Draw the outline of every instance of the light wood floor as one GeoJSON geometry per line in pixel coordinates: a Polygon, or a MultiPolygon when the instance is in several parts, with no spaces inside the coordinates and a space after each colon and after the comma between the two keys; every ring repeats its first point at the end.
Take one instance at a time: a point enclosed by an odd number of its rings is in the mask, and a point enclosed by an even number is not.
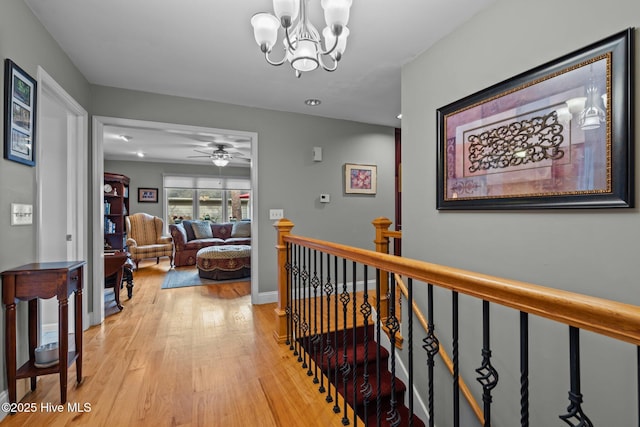
{"type": "Polygon", "coordinates": [[[249,285],[223,285],[201,286],[172,289],[159,289],[168,266],[167,260],[157,265],[153,262],[143,263],[135,276],[134,297],[129,301],[123,289],[121,300],[125,308],[122,312],[114,312],[111,291],[106,291],[105,298],[110,299],[105,322],[86,331],[84,337],[83,383],[76,385],[75,364],[69,369],[68,402],[88,407],[90,412],[76,412],[65,406],[61,413],[47,412],[42,406],[60,404],[58,375],[41,376],[36,391],[28,393],[22,402],[36,403],[36,412],[7,415],[0,426],[219,426],[223,427],[290,426],[318,427],[341,426],[341,414],[333,414],[333,404],[327,403],[286,346],[277,344],[273,338],[274,304],[255,306],[250,304],[249,285]]]}

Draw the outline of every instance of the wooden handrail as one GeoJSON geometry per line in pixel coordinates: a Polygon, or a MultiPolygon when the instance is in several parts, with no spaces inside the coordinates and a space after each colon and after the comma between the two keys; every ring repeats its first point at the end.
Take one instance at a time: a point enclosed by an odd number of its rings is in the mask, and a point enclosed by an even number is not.
{"type": "MultiPolygon", "coordinates": [[[[471,408],[475,414],[478,420],[482,423],[484,422],[484,415],[482,410],[472,394],[465,381],[460,376],[459,381],[460,390],[468,402],[471,408]]],[[[415,301],[412,302],[412,310],[418,320],[426,333],[429,329],[427,321],[415,301]]],[[[453,363],[444,348],[440,346],[438,353],[451,374],[453,375],[454,371],[453,363]]],[[[400,289],[405,298],[408,298],[408,290],[401,277],[396,274],[395,277],[396,284],[400,289]]]]}
{"type": "Polygon", "coordinates": [[[377,252],[295,235],[288,234],[282,236],[282,241],[296,244],[363,264],[391,273],[397,274],[463,294],[498,304],[582,329],[587,330],[640,346],[640,310],[637,306],[561,290],[493,276],[377,252]]]}

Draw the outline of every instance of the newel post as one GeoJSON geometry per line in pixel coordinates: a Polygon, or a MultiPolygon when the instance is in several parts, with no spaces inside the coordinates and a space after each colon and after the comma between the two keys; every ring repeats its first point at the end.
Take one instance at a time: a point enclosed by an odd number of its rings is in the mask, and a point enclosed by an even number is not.
{"type": "MultiPolygon", "coordinates": [[[[375,241],[374,239],[376,253],[377,252],[388,254],[389,248],[389,238],[386,234],[392,222],[392,221],[384,217],[379,217],[371,221],[375,229],[375,241]]],[[[388,309],[388,287],[389,281],[388,272],[384,271],[380,271],[380,311],[383,318],[387,317],[389,312],[388,309]]]]}
{"type": "Polygon", "coordinates": [[[284,343],[287,339],[287,316],[286,312],[287,296],[287,277],[288,273],[286,268],[287,260],[287,246],[284,240],[285,236],[289,235],[294,225],[290,220],[284,218],[277,221],[274,225],[277,231],[277,241],[276,245],[277,257],[277,275],[278,297],[277,306],[275,310],[275,321],[274,337],[278,343],[284,343]]]}

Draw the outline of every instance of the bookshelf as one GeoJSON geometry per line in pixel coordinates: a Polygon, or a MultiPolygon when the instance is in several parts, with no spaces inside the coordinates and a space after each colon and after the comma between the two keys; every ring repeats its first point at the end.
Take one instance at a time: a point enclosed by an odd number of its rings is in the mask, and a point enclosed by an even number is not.
{"type": "Polygon", "coordinates": [[[105,250],[126,250],[126,233],[125,218],[129,213],[129,178],[124,175],[104,172],[104,235],[105,239],[104,246],[105,250]]]}

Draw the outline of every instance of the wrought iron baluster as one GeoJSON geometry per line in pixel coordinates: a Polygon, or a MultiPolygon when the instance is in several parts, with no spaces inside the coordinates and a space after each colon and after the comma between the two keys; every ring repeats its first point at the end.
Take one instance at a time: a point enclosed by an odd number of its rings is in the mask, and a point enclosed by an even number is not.
{"type": "Polygon", "coordinates": [[[346,259],[343,258],[342,268],[343,276],[343,290],[340,296],[340,300],[342,304],[343,316],[343,326],[342,324],[343,337],[342,350],[343,350],[342,363],[340,369],[342,375],[344,404],[342,423],[344,425],[349,425],[349,420],[347,416],[347,389],[348,377],[351,371],[351,367],[348,362],[347,347],[347,321],[348,317],[347,313],[348,309],[348,304],[350,301],[350,296],[347,287],[347,268],[346,259]]]}
{"type": "Polygon", "coordinates": [[[390,274],[390,286],[389,315],[386,322],[386,327],[388,328],[390,337],[390,356],[391,378],[391,384],[390,407],[387,413],[386,419],[392,427],[396,427],[401,423],[401,418],[397,408],[397,400],[396,391],[397,387],[396,380],[396,336],[399,330],[399,323],[396,314],[396,288],[395,277],[390,274]]]}
{"type": "Polygon", "coordinates": [[[324,275],[323,262],[323,254],[321,251],[318,255],[319,261],[319,268],[320,274],[318,280],[318,285],[320,289],[320,294],[319,298],[320,302],[320,339],[319,346],[321,354],[320,355],[320,362],[316,364],[316,378],[317,376],[318,364],[320,367],[320,381],[319,392],[323,393],[326,391],[324,385],[324,377],[322,374],[322,367],[324,366],[325,356],[325,343],[326,335],[324,327],[324,319],[325,315],[324,310],[324,287],[322,286],[323,282],[324,275]]]}
{"type": "Polygon", "coordinates": [[[409,307],[407,319],[408,341],[408,366],[409,370],[408,377],[408,387],[409,421],[409,426],[412,427],[414,423],[413,381],[413,316],[410,308],[413,306],[413,279],[409,278],[407,284],[407,307],[409,307]]]}
{"type": "Polygon", "coordinates": [[[286,260],[285,268],[287,272],[286,277],[286,307],[285,311],[286,315],[286,344],[290,346],[290,350],[293,350],[292,333],[292,310],[291,303],[292,305],[291,284],[292,267],[291,256],[291,244],[287,242],[286,245],[286,260]]]}
{"type": "Polygon", "coordinates": [[[381,345],[380,347],[381,340],[382,318],[380,302],[381,298],[381,273],[379,269],[376,269],[376,326],[375,331],[377,344],[376,347],[376,421],[376,426],[381,427],[382,412],[381,391],[381,345]]]}
{"type": "Polygon", "coordinates": [[[300,246],[294,244],[293,249],[293,257],[294,261],[292,273],[293,275],[293,288],[294,300],[293,304],[294,308],[293,316],[294,328],[294,350],[293,355],[298,357],[298,363],[301,359],[299,350],[300,346],[300,326],[299,322],[300,318],[300,309],[299,286],[299,268],[300,246]]]}
{"type": "MultiPolygon", "coordinates": [[[[310,315],[310,300],[309,295],[310,291],[308,281],[309,277],[308,268],[308,250],[303,247],[302,250],[302,270],[301,274],[302,294],[302,336],[305,343],[302,364],[302,369],[307,368],[311,365],[307,363],[307,354],[310,353],[310,343],[309,326],[307,318],[307,312],[310,315]],[[307,306],[309,306],[309,310],[307,311],[307,306]]],[[[311,375],[310,367],[306,374],[311,375]]]]}
{"type": "Polygon", "coordinates": [[[434,359],[439,351],[439,342],[434,331],[434,310],[433,285],[429,284],[427,285],[428,295],[427,307],[428,311],[427,316],[428,316],[427,323],[428,328],[427,335],[423,341],[424,343],[423,348],[427,351],[428,381],[428,401],[429,423],[429,427],[434,427],[435,423],[434,408],[434,367],[435,363],[434,359]]]}
{"type": "Polygon", "coordinates": [[[520,367],[521,375],[520,379],[521,407],[521,427],[529,427],[529,389],[528,385],[529,381],[528,377],[529,371],[529,342],[528,314],[525,312],[520,312],[520,367]]]}
{"type": "Polygon", "coordinates": [[[357,402],[357,390],[358,392],[357,383],[358,375],[357,375],[356,352],[357,326],[357,298],[356,294],[357,290],[356,275],[356,263],[354,260],[352,263],[352,333],[352,345],[351,343],[353,358],[353,367],[352,384],[353,390],[352,394],[353,420],[354,426],[357,425],[357,412],[356,408],[357,402]]]}
{"type": "MultiPolygon", "coordinates": [[[[326,399],[327,402],[332,402],[333,398],[331,392],[332,384],[330,380],[331,374],[332,359],[336,353],[331,341],[331,296],[333,292],[333,286],[331,282],[331,258],[330,254],[326,254],[327,268],[327,279],[324,286],[327,300],[327,334],[326,332],[327,339],[324,352],[326,359],[327,370],[326,372],[328,393],[326,399]]],[[[336,323],[337,325],[337,318],[336,323]]]]}
{"type": "Polygon", "coordinates": [[[338,375],[339,363],[338,365],[339,349],[338,336],[339,328],[338,299],[339,301],[338,288],[338,257],[334,255],[334,266],[335,288],[335,297],[334,306],[335,322],[334,339],[335,347],[334,374],[334,381],[336,393],[335,403],[333,409],[334,413],[340,413],[340,408],[338,402],[338,375]]]}
{"type": "Polygon", "coordinates": [[[570,325],[570,382],[571,387],[569,393],[570,404],[567,409],[568,413],[559,417],[569,426],[576,427],[593,427],[592,422],[583,411],[582,406],[582,398],[580,382],[580,356],[579,329],[570,325]]]}
{"type": "Polygon", "coordinates": [[[363,265],[364,286],[363,299],[360,309],[361,314],[363,315],[364,328],[364,338],[363,336],[364,350],[363,377],[363,383],[360,388],[363,398],[364,415],[363,422],[366,427],[368,424],[368,410],[369,400],[372,394],[372,387],[369,381],[369,373],[368,369],[369,355],[368,349],[369,337],[369,320],[372,313],[371,306],[369,302],[368,289],[368,267],[363,265]]]}
{"type": "Polygon", "coordinates": [[[453,317],[452,326],[452,337],[453,341],[452,345],[453,377],[453,415],[454,427],[460,427],[460,403],[459,399],[460,395],[459,380],[459,346],[458,341],[459,329],[458,294],[456,291],[452,291],[452,313],[453,317]]]}
{"type": "MultiPolygon", "coordinates": [[[[312,259],[313,269],[313,275],[311,279],[311,284],[313,288],[313,333],[312,337],[313,353],[313,360],[317,362],[314,365],[314,372],[309,371],[309,375],[314,375],[313,384],[319,384],[318,371],[318,348],[321,338],[318,332],[318,309],[317,305],[318,297],[318,288],[320,284],[317,271],[317,253],[315,249],[311,252],[313,255],[312,259]]],[[[310,262],[311,264],[311,257],[310,262]]]]}
{"type": "Polygon", "coordinates": [[[491,362],[490,331],[490,305],[488,301],[483,301],[483,336],[482,363],[480,368],[475,371],[480,375],[477,379],[483,388],[484,418],[484,427],[491,427],[491,409],[492,397],[491,392],[498,382],[498,374],[491,362]]]}

